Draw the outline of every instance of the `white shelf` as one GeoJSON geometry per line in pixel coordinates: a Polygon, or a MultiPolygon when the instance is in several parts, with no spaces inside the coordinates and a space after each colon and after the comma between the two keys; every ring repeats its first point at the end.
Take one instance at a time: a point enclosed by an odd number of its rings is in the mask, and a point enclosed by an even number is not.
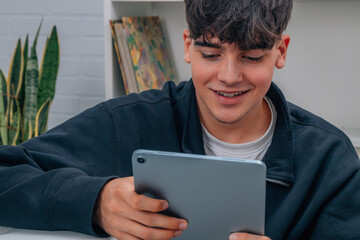
{"type": "Polygon", "coordinates": [[[354,146],[358,149],[360,149],[360,128],[343,128],[342,130],[345,132],[350,139],[354,146]]]}
{"type": "Polygon", "coordinates": [[[181,0],[169,0],[165,1],[161,0],[104,0],[104,18],[105,40],[105,95],[106,99],[124,95],[125,93],[116,57],[114,53],[111,34],[109,24],[109,20],[119,19],[123,16],[159,16],[162,23],[163,29],[175,68],[175,76],[177,81],[189,79],[191,75],[190,72],[190,66],[183,61],[183,51],[182,30],[186,28],[185,11],[184,2],[181,0]]]}

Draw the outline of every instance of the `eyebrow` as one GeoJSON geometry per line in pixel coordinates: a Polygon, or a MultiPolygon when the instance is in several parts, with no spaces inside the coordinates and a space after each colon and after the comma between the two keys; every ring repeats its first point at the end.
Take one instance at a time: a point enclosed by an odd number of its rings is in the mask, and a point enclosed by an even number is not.
{"type": "Polygon", "coordinates": [[[199,40],[195,40],[194,43],[195,46],[204,47],[214,48],[219,49],[221,48],[221,45],[218,43],[213,43],[205,41],[199,40]]]}

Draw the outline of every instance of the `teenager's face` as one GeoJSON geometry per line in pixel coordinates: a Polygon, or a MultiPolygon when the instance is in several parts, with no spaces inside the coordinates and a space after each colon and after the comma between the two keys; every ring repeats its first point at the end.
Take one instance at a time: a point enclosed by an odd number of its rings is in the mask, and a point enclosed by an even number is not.
{"type": "Polygon", "coordinates": [[[205,43],[202,37],[194,40],[189,37],[189,30],[184,30],[183,34],[185,50],[184,58],[187,63],[191,63],[192,76],[195,88],[201,122],[206,126],[206,123],[234,125],[246,122],[258,121],[262,116],[264,104],[263,99],[270,86],[272,79],[275,67],[280,68],[284,67],[287,48],[290,39],[288,35],[284,35],[281,40],[270,50],[255,49],[253,50],[243,51],[234,44],[222,43],[216,38],[211,39],[205,43]]]}

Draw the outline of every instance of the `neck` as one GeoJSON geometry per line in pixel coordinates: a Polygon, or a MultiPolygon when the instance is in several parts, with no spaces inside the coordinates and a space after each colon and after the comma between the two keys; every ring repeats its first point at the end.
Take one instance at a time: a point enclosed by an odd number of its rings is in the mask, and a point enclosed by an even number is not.
{"type": "Polygon", "coordinates": [[[203,125],[211,135],[222,141],[229,143],[237,144],[251,142],[256,140],[263,136],[269,127],[271,122],[271,111],[268,104],[264,98],[261,105],[257,111],[254,111],[250,114],[248,114],[240,120],[234,124],[229,124],[217,121],[205,121],[200,111],[200,119],[203,125]]]}

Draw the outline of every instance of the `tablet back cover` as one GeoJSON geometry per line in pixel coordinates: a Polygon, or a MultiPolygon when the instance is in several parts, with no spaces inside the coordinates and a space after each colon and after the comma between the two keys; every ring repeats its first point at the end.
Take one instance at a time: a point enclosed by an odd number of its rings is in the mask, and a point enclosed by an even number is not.
{"type": "Polygon", "coordinates": [[[188,220],[188,228],[177,239],[181,240],[200,239],[227,239],[232,232],[246,232],[260,235],[264,235],[265,210],[266,170],[265,164],[260,161],[237,159],[200,155],[143,150],[136,150],[132,158],[135,189],[137,193],[160,199],[166,199],[169,203],[169,209],[162,213],[188,220]]]}

